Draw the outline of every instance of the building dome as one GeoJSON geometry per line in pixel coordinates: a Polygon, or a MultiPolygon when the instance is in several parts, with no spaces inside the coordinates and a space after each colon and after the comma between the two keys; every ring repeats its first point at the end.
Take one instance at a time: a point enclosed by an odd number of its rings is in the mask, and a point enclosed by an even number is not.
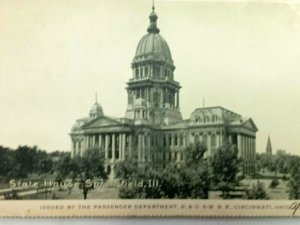
{"type": "Polygon", "coordinates": [[[147,30],[148,34],[144,35],[141,39],[138,44],[133,62],[134,63],[147,60],[151,60],[164,61],[168,63],[173,64],[173,62],[171,54],[169,47],[167,43],[164,39],[159,33],[160,31],[157,27],[157,17],[158,19],[153,7],[153,9],[149,17],[150,20],[150,24],[147,30]]]}
{"type": "Polygon", "coordinates": [[[101,116],[105,115],[103,114],[103,110],[101,106],[96,102],[92,107],[89,114],[91,119],[94,119],[100,116],[101,116]]]}

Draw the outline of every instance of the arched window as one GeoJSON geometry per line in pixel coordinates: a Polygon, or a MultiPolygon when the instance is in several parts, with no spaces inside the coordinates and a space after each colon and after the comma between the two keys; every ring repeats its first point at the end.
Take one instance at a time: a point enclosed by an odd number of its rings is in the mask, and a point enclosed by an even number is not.
{"type": "Polygon", "coordinates": [[[155,107],[159,107],[160,101],[160,94],[156,92],[157,93],[154,93],[153,97],[154,105],[155,107]]]}
{"type": "Polygon", "coordinates": [[[141,67],[140,76],[143,77],[144,67],[141,67]]]}
{"type": "Polygon", "coordinates": [[[135,74],[136,78],[139,78],[139,68],[136,68],[135,70],[135,74]]]}

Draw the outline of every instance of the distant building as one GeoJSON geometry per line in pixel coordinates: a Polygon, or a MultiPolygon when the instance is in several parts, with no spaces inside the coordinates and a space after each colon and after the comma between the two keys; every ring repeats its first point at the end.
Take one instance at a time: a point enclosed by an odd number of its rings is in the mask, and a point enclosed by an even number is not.
{"type": "Polygon", "coordinates": [[[193,111],[188,119],[183,119],[180,110],[180,84],[174,78],[175,68],[169,47],[164,38],[159,34],[160,30],[157,27],[157,16],[153,9],[149,17],[150,23],[147,34],[143,36],[139,42],[131,65],[133,77],[127,82],[127,108],[124,118],[114,118],[104,114],[101,106],[96,101],[89,113],[89,117],[77,120],[71,131],[72,149],[72,155],[81,155],[86,149],[94,147],[98,148],[105,153],[106,167],[113,177],[115,163],[128,157],[136,157],[141,166],[148,165],[158,168],[163,168],[171,162],[176,162],[178,166],[185,160],[185,150],[187,145],[198,140],[204,143],[208,147],[207,158],[228,139],[237,147],[239,157],[243,158],[243,172],[249,174],[255,172],[255,152],[257,128],[251,118],[245,118],[238,114],[219,106],[198,108],[193,111]]]}
{"type": "Polygon", "coordinates": [[[271,162],[272,160],[272,148],[270,138],[270,136],[268,136],[267,144],[266,149],[266,157],[267,161],[271,162]]]}

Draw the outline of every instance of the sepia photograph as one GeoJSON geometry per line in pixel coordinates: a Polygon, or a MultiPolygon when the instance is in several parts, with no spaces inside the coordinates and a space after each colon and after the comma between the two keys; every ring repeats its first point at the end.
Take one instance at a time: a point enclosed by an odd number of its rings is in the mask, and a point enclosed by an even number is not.
{"type": "MultiPolygon", "coordinates": [[[[181,215],[180,210],[202,208],[204,215],[214,215],[214,209],[228,211],[217,215],[250,215],[252,210],[268,210],[276,216],[276,211],[285,210],[292,216],[300,216],[300,68],[299,64],[300,46],[300,4],[296,1],[268,0],[264,1],[228,0],[187,1],[154,0],[68,1],[0,0],[1,5],[0,40],[0,202],[2,208],[20,204],[37,207],[44,216],[48,216],[47,211],[73,209],[69,206],[50,203],[71,200],[81,204],[93,199],[92,210],[123,209],[136,211],[132,215],[139,215],[139,210],[174,210],[175,215],[181,215]],[[188,200],[206,200],[193,203],[189,205],[188,200]],[[156,202],[146,206],[147,200],[156,202]],[[133,199],[134,205],[126,204],[133,199]],[[179,200],[171,204],[170,200],[179,200]]],[[[88,210],[90,206],[76,205],[76,209],[88,210]]],[[[10,214],[8,209],[1,217],[10,214]]]]}

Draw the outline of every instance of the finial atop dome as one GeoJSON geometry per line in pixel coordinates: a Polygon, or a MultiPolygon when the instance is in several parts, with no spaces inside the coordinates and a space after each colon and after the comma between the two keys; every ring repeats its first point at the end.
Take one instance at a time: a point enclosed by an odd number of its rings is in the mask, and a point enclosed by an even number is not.
{"type": "Polygon", "coordinates": [[[95,95],[95,102],[91,109],[89,114],[91,119],[94,119],[104,115],[102,107],[98,104],[97,97],[97,92],[95,95]]]}
{"type": "Polygon", "coordinates": [[[147,30],[149,34],[150,33],[159,33],[160,31],[157,27],[157,20],[158,18],[155,12],[154,0],[152,2],[152,11],[149,17],[150,21],[150,24],[147,30]]]}

